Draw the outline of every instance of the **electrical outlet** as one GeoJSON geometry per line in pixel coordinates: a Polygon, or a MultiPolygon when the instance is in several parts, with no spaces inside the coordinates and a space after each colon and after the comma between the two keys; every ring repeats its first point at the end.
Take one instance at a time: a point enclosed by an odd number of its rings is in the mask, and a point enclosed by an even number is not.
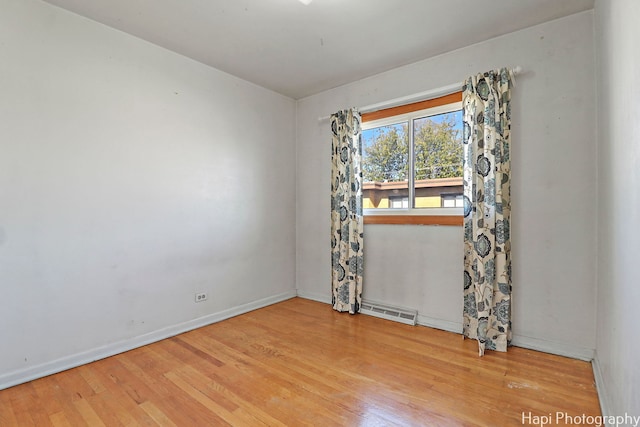
{"type": "Polygon", "coordinates": [[[200,293],[196,293],[195,296],[195,302],[201,302],[206,301],[208,297],[206,292],[202,292],[200,293]]]}

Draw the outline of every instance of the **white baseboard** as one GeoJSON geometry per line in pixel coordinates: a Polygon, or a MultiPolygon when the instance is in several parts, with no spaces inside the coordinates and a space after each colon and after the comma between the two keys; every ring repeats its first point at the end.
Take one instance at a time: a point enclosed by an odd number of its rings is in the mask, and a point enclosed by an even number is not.
{"type": "MultiPolygon", "coordinates": [[[[511,344],[514,346],[538,351],[572,358],[587,361],[591,361],[594,357],[594,350],[570,345],[562,344],[545,340],[518,335],[513,335],[511,344]]],[[[424,326],[443,330],[456,333],[462,333],[462,322],[454,322],[425,316],[418,314],[418,324],[424,326]]]]}
{"type": "MultiPolygon", "coordinates": [[[[594,350],[570,345],[562,344],[545,340],[518,335],[514,335],[512,339],[512,345],[519,347],[572,358],[587,361],[591,361],[594,357],[594,350]]],[[[455,333],[462,333],[462,323],[435,318],[418,314],[417,323],[419,325],[433,328],[455,333]]],[[[331,300],[330,295],[298,290],[297,294],[299,297],[330,304],[331,300]]]]}
{"type": "MultiPolygon", "coordinates": [[[[606,389],[600,365],[599,360],[597,356],[597,352],[595,352],[594,357],[592,361],[592,366],[595,380],[595,384],[599,400],[602,416],[607,418],[612,415],[611,409],[608,403],[606,389]]],[[[607,425],[606,427],[611,427],[607,425]]]]}
{"type": "Polygon", "coordinates": [[[301,298],[312,300],[324,303],[331,304],[331,296],[330,292],[322,293],[310,292],[298,289],[297,292],[297,296],[301,298]]]}
{"type": "Polygon", "coordinates": [[[462,323],[449,321],[430,317],[418,314],[417,323],[419,325],[442,330],[459,334],[462,333],[462,323]]]}
{"type": "Polygon", "coordinates": [[[170,326],[136,337],[110,344],[38,365],[0,375],[0,390],[95,361],[124,352],[217,322],[289,299],[296,296],[296,291],[292,290],[238,306],[175,325],[170,326]]]}
{"type": "MultiPolygon", "coordinates": [[[[591,361],[594,356],[594,350],[538,339],[518,335],[514,335],[511,344],[514,346],[577,359],[587,361],[591,361]]],[[[418,324],[424,326],[443,330],[456,333],[462,333],[462,323],[449,321],[418,315],[418,324]]]]}
{"type": "Polygon", "coordinates": [[[594,357],[594,349],[585,348],[581,347],[553,342],[541,339],[517,335],[513,335],[511,344],[515,346],[543,352],[567,357],[587,361],[591,361],[594,357]]]}

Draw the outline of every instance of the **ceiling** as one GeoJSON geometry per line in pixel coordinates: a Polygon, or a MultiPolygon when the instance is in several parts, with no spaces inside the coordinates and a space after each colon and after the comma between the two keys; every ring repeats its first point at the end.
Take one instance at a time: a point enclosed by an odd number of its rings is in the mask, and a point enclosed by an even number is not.
{"type": "Polygon", "coordinates": [[[297,99],[413,62],[550,20],[593,8],[594,0],[314,0],[307,6],[295,0],[46,0],[50,3],[138,37],[292,98],[297,99]]]}

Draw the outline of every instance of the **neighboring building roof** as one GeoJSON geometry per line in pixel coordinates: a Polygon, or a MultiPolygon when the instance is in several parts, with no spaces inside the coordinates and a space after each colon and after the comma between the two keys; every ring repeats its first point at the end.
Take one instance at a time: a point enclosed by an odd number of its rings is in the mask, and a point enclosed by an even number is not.
{"type": "MultiPolygon", "coordinates": [[[[455,177],[453,178],[441,178],[433,179],[415,180],[415,188],[441,187],[458,186],[463,186],[463,177],[455,177]]],[[[402,181],[382,182],[375,181],[371,182],[365,182],[363,185],[363,190],[384,190],[403,189],[407,187],[407,181],[402,181]]]]}

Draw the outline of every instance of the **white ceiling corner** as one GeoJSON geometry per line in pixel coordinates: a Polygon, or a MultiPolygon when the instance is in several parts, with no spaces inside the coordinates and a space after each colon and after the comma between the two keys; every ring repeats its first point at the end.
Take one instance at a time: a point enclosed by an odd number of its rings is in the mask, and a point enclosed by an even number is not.
{"type": "Polygon", "coordinates": [[[296,0],[45,0],[50,3],[138,37],[287,96],[297,99],[425,58],[557,18],[593,8],[593,0],[315,0],[307,6],[296,0]]]}

